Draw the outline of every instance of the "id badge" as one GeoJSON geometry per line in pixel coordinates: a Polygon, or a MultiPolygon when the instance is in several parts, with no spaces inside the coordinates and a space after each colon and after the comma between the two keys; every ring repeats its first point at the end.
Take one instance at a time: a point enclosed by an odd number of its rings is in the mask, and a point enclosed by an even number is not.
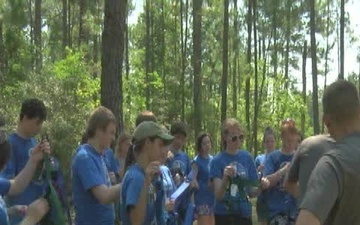
{"type": "Polygon", "coordinates": [[[230,193],[232,197],[236,197],[238,190],[238,186],[236,184],[232,184],[230,188],[230,193]]]}

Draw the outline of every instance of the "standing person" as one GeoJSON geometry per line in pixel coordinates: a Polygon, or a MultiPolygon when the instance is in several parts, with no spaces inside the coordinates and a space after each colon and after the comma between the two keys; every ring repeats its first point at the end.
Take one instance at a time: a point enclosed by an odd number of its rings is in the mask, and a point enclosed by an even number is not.
{"type": "MultiPolygon", "coordinates": [[[[170,197],[176,190],[176,186],[174,182],[169,168],[165,165],[167,158],[169,150],[169,146],[165,146],[161,152],[161,164],[160,168],[161,174],[161,178],[155,186],[158,188],[157,194],[157,198],[155,202],[156,213],[157,221],[162,221],[157,223],[159,225],[177,225],[176,215],[174,211],[174,200],[170,197]],[[163,219],[160,217],[163,216],[163,219]]],[[[167,129],[163,125],[164,132],[168,133],[167,129]]]]}
{"type": "MultiPolygon", "coordinates": [[[[137,115],[135,123],[135,128],[143,122],[147,121],[151,121],[156,123],[157,121],[156,117],[152,111],[146,110],[144,111],[143,111],[137,115]]],[[[126,171],[136,160],[136,153],[135,155],[134,151],[130,151],[131,148],[132,150],[132,145],[131,144],[128,150],[124,161],[124,166],[122,167],[120,167],[122,171],[121,170],[120,176],[123,177],[126,171]]]]}
{"type": "Polygon", "coordinates": [[[215,199],[212,186],[210,182],[210,164],[213,157],[210,153],[211,153],[211,147],[212,143],[210,135],[207,133],[202,133],[197,137],[196,144],[196,148],[198,155],[194,159],[192,163],[193,179],[193,186],[195,186],[195,202],[197,217],[198,225],[215,225],[214,212],[214,207],[215,199]]]}
{"type": "MultiPolygon", "coordinates": [[[[119,169],[119,174],[122,174],[122,172],[124,169],[125,159],[128,151],[132,143],[132,135],[128,134],[130,133],[123,132],[118,138],[116,147],[115,148],[115,156],[117,160],[119,169]]],[[[120,178],[121,181],[122,179],[122,177],[118,177],[120,178]]]]}
{"type": "Polygon", "coordinates": [[[280,224],[294,224],[295,220],[296,212],[297,207],[295,198],[291,194],[284,190],[283,181],[285,174],[288,172],[290,163],[294,155],[298,132],[294,124],[287,121],[283,121],[281,129],[281,135],[282,145],[280,150],[274,151],[267,156],[265,164],[264,176],[269,180],[270,184],[266,189],[266,193],[265,194],[267,205],[269,212],[269,219],[268,223],[271,225],[280,224]]]}
{"type": "Polygon", "coordinates": [[[252,207],[248,197],[255,197],[258,190],[250,189],[246,186],[256,185],[258,182],[258,176],[255,165],[254,159],[248,151],[240,150],[242,144],[244,139],[244,133],[239,122],[235,119],[231,118],[226,120],[225,120],[222,126],[222,135],[224,150],[216,155],[213,159],[210,166],[210,177],[214,185],[215,201],[215,225],[221,225],[225,224],[230,225],[240,224],[245,225],[252,225],[252,207]]]}
{"type": "Polygon", "coordinates": [[[109,148],[112,142],[115,138],[116,128],[116,119],[112,112],[108,109],[101,106],[93,111],[88,121],[86,131],[87,143],[79,146],[72,162],[72,186],[75,215],[75,221],[76,225],[114,225],[115,218],[114,213],[114,207],[112,203],[119,199],[120,189],[120,184],[111,186],[109,177],[104,159],[104,151],[109,148]]]}
{"type": "MultiPolygon", "coordinates": [[[[265,166],[265,164],[266,156],[270,153],[274,151],[276,147],[276,137],[275,133],[272,128],[268,127],[266,127],[264,131],[263,140],[263,144],[265,148],[265,153],[260,155],[256,157],[255,162],[256,167],[259,174],[259,177],[262,178],[265,166]]],[[[261,192],[257,197],[256,208],[258,218],[258,222],[262,225],[266,225],[269,218],[268,217],[268,210],[267,203],[266,194],[261,192]]]]}
{"type": "Polygon", "coordinates": [[[330,135],[326,134],[327,135],[319,135],[307,138],[300,145],[298,149],[295,154],[290,166],[289,172],[286,177],[285,182],[285,189],[298,199],[298,203],[301,203],[303,197],[306,192],[306,190],[309,178],[312,172],[319,160],[324,154],[335,146],[335,141],[330,135]]]}
{"type": "Polygon", "coordinates": [[[181,122],[182,121],[177,121],[172,124],[170,130],[170,134],[175,137],[170,147],[170,152],[167,162],[167,164],[172,173],[175,183],[179,187],[184,181],[186,176],[190,173],[191,167],[189,158],[183,149],[186,143],[187,133],[185,123],[181,122]]]}
{"type": "Polygon", "coordinates": [[[262,176],[265,166],[265,161],[267,154],[268,154],[274,151],[276,147],[276,137],[275,133],[271,127],[266,127],[264,131],[263,140],[263,144],[265,149],[265,153],[258,155],[255,159],[255,163],[258,173],[262,176]]]}
{"type": "MultiPolygon", "coordinates": [[[[130,151],[134,151],[136,158],[135,163],[128,167],[123,180],[121,195],[122,200],[121,209],[121,217],[124,225],[139,224],[156,224],[161,222],[156,219],[155,213],[156,189],[156,183],[161,175],[160,167],[161,163],[161,153],[166,146],[171,143],[173,137],[165,132],[159,125],[151,121],[141,122],[134,132],[133,145],[130,151]]],[[[164,218],[161,215],[160,218],[164,218]]]]}
{"type": "MultiPolygon", "coordinates": [[[[38,167],[43,159],[43,152],[50,153],[50,149],[47,142],[44,142],[37,144],[29,154],[29,159],[24,166],[24,167],[13,179],[9,179],[0,177],[0,225],[9,225],[8,215],[5,203],[3,200],[3,197],[13,197],[18,195],[22,193],[31,182],[32,178],[36,172],[38,167]]],[[[44,215],[48,212],[49,208],[46,200],[42,198],[35,201],[28,206],[25,218],[21,221],[21,225],[33,225],[40,221],[44,215]]],[[[7,137],[4,128],[5,122],[0,118],[0,171],[4,168],[11,155],[11,148],[10,141],[7,137]]]]}
{"type": "Polygon", "coordinates": [[[340,80],[331,84],[325,89],[322,101],[323,105],[323,121],[330,135],[336,142],[335,147],[323,155],[317,164],[310,177],[305,195],[300,206],[300,211],[296,225],[316,225],[325,224],[329,225],[348,224],[360,224],[360,198],[359,194],[360,180],[359,174],[360,170],[360,103],[358,91],[354,84],[345,80],[340,80]]]}
{"type": "MultiPolygon", "coordinates": [[[[176,186],[178,187],[185,181],[187,176],[190,172],[191,168],[190,161],[188,156],[183,150],[186,142],[187,134],[185,123],[181,122],[182,121],[177,121],[172,124],[170,130],[170,134],[175,138],[170,146],[170,150],[166,164],[170,170],[174,181],[176,186]]],[[[178,218],[180,224],[184,223],[186,216],[187,209],[190,201],[191,196],[191,192],[188,188],[184,193],[176,213],[180,214],[178,218]]]]}
{"type": "MultiPolygon", "coordinates": [[[[32,99],[26,99],[22,103],[16,132],[9,135],[9,140],[11,147],[11,155],[1,175],[3,178],[12,179],[18,175],[29,161],[30,152],[38,145],[35,136],[41,131],[43,122],[46,120],[47,114],[46,108],[43,102],[38,99],[34,98],[32,99]]],[[[28,205],[45,194],[46,190],[46,185],[42,176],[36,176],[21,195],[7,197],[6,202],[8,207],[11,207],[19,205],[28,205]]],[[[20,213],[16,213],[9,216],[10,222],[11,225],[18,225],[24,216],[20,213]]]]}
{"type": "Polygon", "coordinates": [[[153,112],[148,110],[145,110],[138,114],[135,122],[135,127],[136,127],[141,123],[145,121],[152,121],[156,123],[157,121],[157,119],[153,112]]]}

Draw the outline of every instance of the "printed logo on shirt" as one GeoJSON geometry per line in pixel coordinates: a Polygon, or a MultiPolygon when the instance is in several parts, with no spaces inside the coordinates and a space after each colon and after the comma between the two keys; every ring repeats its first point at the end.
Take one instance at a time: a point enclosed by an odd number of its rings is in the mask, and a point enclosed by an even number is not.
{"type": "Polygon", "coordinates": [[[233,162],[229,164],[231,165],[229,166],[231,166],[235,169],[235,173],[236,175],[234,176],[242,179],[247,179],[248,175],[247,176],[247,172],[245,168],[241,163],[237,162],[233,162]]]}
{"type": "Polygon", "coordinates": [[[186,175],[186,166],[183,162],[179,160],[175,160],[172,165],[172,166],[171,170],[174,181],[176,185],[176,186],[180,186],[184,180],[184,178],[186,175]]]}

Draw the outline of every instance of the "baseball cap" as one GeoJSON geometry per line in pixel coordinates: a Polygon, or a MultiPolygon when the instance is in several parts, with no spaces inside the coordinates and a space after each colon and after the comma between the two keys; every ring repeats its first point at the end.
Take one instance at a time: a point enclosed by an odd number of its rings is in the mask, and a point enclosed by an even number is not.
{"type": "Polygon", "coordinates": [[[150,137],[157,137],[163,140],[166,144],[170,144],[174,138],[174,137],[166,132],[166,130],[156,123],[152,121],[145,121],[141,123],[136,127],[136,128],[133,136],[135,140],[136,141],[140,141],[150,137]]]}

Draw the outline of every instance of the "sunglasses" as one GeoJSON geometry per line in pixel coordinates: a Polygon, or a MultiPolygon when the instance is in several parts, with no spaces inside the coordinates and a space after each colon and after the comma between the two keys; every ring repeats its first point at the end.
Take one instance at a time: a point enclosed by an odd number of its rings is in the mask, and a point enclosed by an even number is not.
{"type": "Polygon", "coordinates": [[[233,136],[231,139],[232,142],[235,142],[239,139],[241,142],[244,138],[244,136],[245,135],[241,134],[238,136],[233,136]]]}

